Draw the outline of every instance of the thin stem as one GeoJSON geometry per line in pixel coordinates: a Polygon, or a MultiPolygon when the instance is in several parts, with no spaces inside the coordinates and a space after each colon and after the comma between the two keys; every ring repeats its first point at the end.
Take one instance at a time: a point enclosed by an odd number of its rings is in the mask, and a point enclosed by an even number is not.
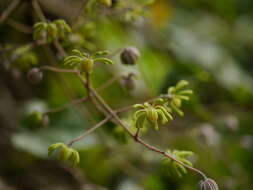
{"type": "Polygon", "coordinates": [[[66,57],[67,55],[67,54],[59,42],[58,39],[55,39],[54,41],[54,45],[57,50],[59,53],[61,57],[66,57]]]}
{"type": "MultiPolygon", "coordinates": [[[[46,22],[47,22],[47,20],[37,0],[32,0],[32,5],[36,13],[41,21],[46,22]]],[[[67,54],[63,48],[62,47],[57,38],[56,40],[55,38],[54,42],[53,42],[55,47],[61,56],[61,57],[65,57],[67,54]]]]}
{"type": "Polygon", "coordinates": [[[140,132],[140,128],[137,128],[137,130],[134,136],[134,137],[136,141],[139,137],[140,132]]]}
{"type": "Polygon", "coordinates": [[[68,107],[72,105],[74,105],[79,104],[88,100],[90,98],[86,97],[81,97],[83,98],[76,99],[69,102],[60,107],[55,108],[47,111],[43,113],[46,114],[59,112],[64,110],[68,107]]]}
{"type": "Polygon", "coordinates": [[[67,146],[69,146],[69,147],[73,145],[73,143],[74,143],[81,140],[92,133],[93,132],[97,129],[101,127],[102,126],[112,118],[112,116],[110,116],[106,117],[106,118],[102,120],[93,127],[86,131],[81,135],[79,137],[75,138],[68,143],[67,146]]]}
{"type": "Polygon", "coordinates": [[[47,20],[41,9],[39,4],[37,0],[32,0],[31,2],[34,9],[40,20],[46,22],[47,20]]]}
{"type": "MultiPolygon", "coordinates": [[[[72,100],[71,101],[67,103],[62,106],[48,110],[49,111],[44,112],[44,114],[54,113],[59,112],[64,110],[68,107],[70,106],[79,104],[85,102],[89,100],[89,97],[87,96],[88,97],[84,97],[72,100]]],[[[103,85],[97,88],[98,91],[101,91],[108,87],[108,86],[114,82],[115,81],[110,80],[103,85]]],[[[117,112],[118,113],[124,112],[129,110],[129,109],[133,107],[129,106],[128,107],[124,107],[119,109],[117,112]]],[[[55,70],[51,70],[52,67],[50,67],[51,72],[52,71],[56,71],[55,70]]],[[[45,66],[43,67],[47,67],[49,66],[45,66]]],[[[69,73],[72,73],[72,69],[71,72],[69,73]]],[[[68,69],[67,71],[69,71],[68,69]]],[[[113,79],[115,79],[114,77],[113,79]]],[[[93,96],[92,94],[91,96],[93,96]]]]}
{"type": "Polygon", "coordinates": [[[150,150],[151,150],[158,153],[162,154],[167,157],[180,164],[192,171],[197,173],[205,179],[206,179],[206,177],[204,173],[199,170],[188,165],[178,160],[172,156],[166,153],[166,152],[159,149],[154,146],[150,145],[146,143],[142,140],[140,138],[136,138],[135,134],[134,134],[130,131],[129,126],[122,121],[118,116],[110,107],[100,96],[93,88],[90,88],[91,92],[97,100],[109,113],[109,114],[113,116],[113,119],[115,119],[119,125],[120,124],[129,134],[137,143],[141,144],[150,150]]]}
{"type": "Polygon", "coordinates": [[[15,9],[19,5],[20,1],[21,0],[13,0],[9,6],[8,5],[7,9],[4,10],[6,11],[3,11],[0,17],[0,24],[2,24],[8,17],[15,9]]]}
{"type": "Polygon", "coordinates": [[[33,32],[33,28],[28,26],[24,24],[14,20],[15,19],[8,18],[6,22],[8,25],[17,30],[23,33],[27,34],[31,34],[33,32]]]}
{"type": "MultiPolygon", "coordinates": [[[[101,105],[105,110],[100,111],[107,117],[95,126],[79,137],[74,142],[78,141],[78,140],[83,138],[105,123],[109,120],[113,120],[112,121],[117,123],[122,126],[125,130],[135,141],[136,142],[142,145],[148,149],[155,152],[159,153],[172,160],[178,163],[191,171],[195,172],[205,179],[207,178],[205,174],[199,170],[195,168],[183,163],[164,151],[161,150],[156,147],[149,144],[145,142],[141,139],[139,138],[139,134],[138,130],[136,134],[131,131],[130,130],[128,125],[121,120],[117,114],[117,112],[113,110],[112,109],[103,99],[91,86],[89,82],[83,78],[80,72],[71,70],[72,71],[67,70],[67,72],[71,72],[76,74],[87,89],[89,85],[89,90],[91,94],[91,96],[95,98],[98,102],[94,105],[99,106],[97,103],[101,105]]],[[[62,70],[49,67],[49,69],[51,69],[54,71],[58,72],[62,72],[62,70]]],[[[131,109],[128,107],[120,110],[126,110],[131,109]]],[[[95,103],[97,101],[92,102],[95,103]]],[[[74,143],[70,143],[70,145],[72,144],[74,143]]],[[[152,101],[153,99],[149,100],[152,101]]]]}
{"type": "Polygon", "coordinates": [[[86,78],[86,82],[87,80],[86,85],[87,92],[89,99],[91,97],[90,88],[90,75],[87,71],[85,74],[86,78]]]}
{"type": "Polygon", "coordinates": [[[112,53],[107,56],[109,58],[111,58],[115,56],[123,50],[123,48],[120,48],[118,49],[112,53]]]}
{"type": "MultiPolygon", "coordinates": [[[[49,110],[45,112],[45,114],[58,112],[63,110],[72,105],[76,105],[77,104],[82,103],[90,99],[89,97],[83,97],[81,98],[75,99],[64,105],[60,107],[49,110]]],[[[48,66],[43,66],[39,68],[42,70],[47,70],[55,72],[64,73],[71,73],[76,74],[80,72],[76,70],[65,69],[62,69],[54,67],[48,66]]],[[[105,89],[118,79],[118,77],[114,77],[110,79],[109,80],[99,87],[97,89],[98,92],[103,90],[105,89]]],[[[127,106],[120,108],[119,108],[114,112],[119,113],[126,112],[134,108],[133,105],[135,104],[127,106]]],[[[154,97],[156,98],[151,98],[141,103],[154,101],[154,100],[159,97],[154,97]]],[[[102,109],[99,105],[95,106],[101,111],[102,109]]],[[[87,87],[88,80],[87,82],[83,81],[84,85],[87,87]]],[[[95,95],[91,94],[90,93],[90,97],[92,97],[95,95]]],[[[82,77],[80,74],[79,78],[81,79],[82,77]]],[[[93,102],[94,104],[96,103],[94,102],[93,102]]],[[[137,103],[140,104],[140,102],[137,103]]]]}
{"type": "Polygon", "coordinates": [[[50,66],[41,66],[40,69],[43,70],[47,70],[55,72],[64,73],[72,73],[76,74],[80,72],[76,70],[66,69],[62,69],[50,66]]]}
{"type": "MultiPolygon", "coordinates": [[[[68,80],[63,76],[61,75],[55,75],[60,79],[59,81],[62,89],[65,93],[70,101],[77,98],[75,93],[71,87],[68,80]]],[[[48,63],[51,65],[55,65],[56,63],[56,58],[54,54],[49,46],[45,46],[45,50],[48,56],[50,62],[48,63]]],[[[60,73],[62,72],[71,73],[80,72],[78,71],[67,69],[60,69],[56,68],[56,71],[60,73]]],[[[89,114],[87,115],[91,114],[82,106],[80,107],[76,107],[79,112],[84,115],[84,113],[89,114]]],[[[50,67],[45,67],[43,68],[48,68],[52,70],[54,70],[55,67],[51,67],[48,65],[46,65],[50,67]]],[[[91,120],[92,120],[92,117],[87,117],[91,120]]]]}
{"type": "MultiPolygon", "coordinates": [[[[46,22],[46,18],[38,2],[36,1],[38,0],[32,0],[32,4],[35,11],[38,15],[40,19],[41,20],[45,22],[46,22]]],[[[62,84],[65,88],[66,89],[70,91],[67,91],[70,98],[71,99],[73,99],[74,95],[74,93],[72,89],[71,89],[69,84],[67,80],[64,77],[60,76],[60,77],[62,80],[62,84]]],[[[55,39],[54,42],[54,44],[59,53],[62,57],[65,57],[67,55],[64,49],[63,49],[58,41],[58,39],[55,39]]],[[[86,110],[83,109],[79,108],[79,110],[84,111],[86,110]]],[[[49,49],[50,50],[51,50],[49,46],[48,45],[49,49]]],[[[50,51],[49,51],[50,53],[52,52],[50,51]]]]}
{"type": "Polygon", "coordinates": [[[141,144],[150,150],[151,150],[158,153],[162,154],[166,157],[178,163],[186,168],[187,168],[191,171],[195,172],[201,176],[201,177],[205,179],[207,178],[205,174],[201,171],[195,168],[183,163],[164,151],[161,150],[153,146],[146,143],[142,140],[139,138],[135,141],[141,144]]]}
{"type": "Polygon", "coordinates": [[[80,7],[79,12],[78,10],[76,16],[75,14],[71,22],[71,28],[74,28],[75,26],[75,25],[79,19],[82,15],[83,10],[86,4],[87,0],[82,0],[82,5],[80,7]]]}
{"type": "Polygon", "coordinates": [[[103,85],[98,88],[98,89],[102,89],[100,88],[104,89],[111,85],[121,77],[118,76],[116,76],[106,81],[103,85]]]}
{"type": "Polygon", "coordinates": [[[45,42],[41,41],[32,41],[34,42],[30,42],[25,44],[17,44],[14,46],[6,48],[2,48],[0,49],[0,53],[6,52],[9,51],[14,51],[19,48],[24,46],[28,46],[28,48],[33,48],[37,46],[44,45],[45,45],[45,42]]]}

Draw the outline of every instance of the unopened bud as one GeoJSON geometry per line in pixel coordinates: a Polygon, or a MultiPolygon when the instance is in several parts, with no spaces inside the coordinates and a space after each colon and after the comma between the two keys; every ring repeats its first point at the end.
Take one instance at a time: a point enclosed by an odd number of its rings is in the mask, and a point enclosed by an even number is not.
{"type": "Polygon", "coordinates": [[[121,85],[128,90],[133,90],[135,87],[135,83],[134,79],[135,75],[134,73],[130,73],[126,76],[122,76],[121,85]]]}
{"type": "Polygon", "coordinates": [[[137,48],[133,47],[127,47],[129,48],[125,48],[122,52],[120,56],[121,58],[122,63],[126,65],[134,65],[139,57],[140,55],[139,50],[137,48]]]}
{"type": "Polygon", "coordinates": [[[47,127],[49,124],[50,120],[48,115],[46,114],[44,115],[43,115],[42,119],[42,123],[41,123],[43,127],[47,127]]]}
{"type": "Polygon", "coordinates": [[[108,7],[111,6],[112,2],[112,0],[100,0],[101,3],[108,7]]]}
{"type": "Polygon", "coordinates": [[[181,99],[177,98],[173,98],[172,101],[173,102],[175,106],[180,107],[181,107],[182,102],[181,99]]]}
{"type": "Polygon", "coordinates": [[[158,114],[155,108],[151,107],[147,109],[147,119],[151,122],[157,122],[158,118],[158,114]]]}
{"type": "Polygon", "coordinates": [[[81,68],[83,72],[84,71],[90,73],[93,71],[94,61],[91,59],[86,59],[82,64],[81,68]]]}
{"type": "Polygon", "coordinates": [[[40,125],[41,125],[43,117],[41,112],[37,111],[32,111],[34,112],[31,112],[28,116],[29,123],[31,127],[36,127],[40,125]]]}
{"type": "Polygon", "coordinates": [[[213,180],[209,178],[202,180],[199,182],[199,190],[219,190],[217,183],[213,180]]]}
{"type": "Polygon", "coordinates": [[[43,73],[40,69],[36,68],[34,68],[30,70],[27,74],[27,78],[32,84],[36,84],[41,82],[43,78],[43,73]]]}

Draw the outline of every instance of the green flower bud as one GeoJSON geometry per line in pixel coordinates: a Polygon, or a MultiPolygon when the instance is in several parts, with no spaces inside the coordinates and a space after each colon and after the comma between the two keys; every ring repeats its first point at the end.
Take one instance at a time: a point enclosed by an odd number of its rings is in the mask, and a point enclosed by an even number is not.
{"type": "Polygon", "coordinates": [[[189,82],[185,80],[180,80],[176,85],[175,87],[177,91],[178,90],[179,90],[183,88],[189,84],[189,82]]]}
{"type": "Polygon", "coordinates": [[[112,3],[112,0],[100,0],[101,3],[108,7],[110,7],[112,3]]]}
{"type": "Polygon", "coordinates": [[[173,98],[172,101],[172,102],[176,107],[180,107],[182,102],[181,99],[177,98],[173,98]]]}
{"type": "Polygon", "coordinates": [[[59,159],[63,161],[65,161],[69,159],[71,155],[71,151],[68,147],[64,145],[65,146],[62,146],[61,150],[59,152],[59,159]]]}
{"type": "Polygon", "coordinates": [[[80,161],[79,153],[75,150],[74,149],[70,149],[70,154],[71,154],[69,158],[70,160],[71,161],[72,161],[74,165],[77,165],[80,161]]]}
{"type": "Polygon", "coordinates": [[[34,111],[32,112],[28,115],[28,119],[31,127],[36,127],[41,125],[43,118],[42,113],[38,111],[34,111]]]}
{"type": "Polygon", "coordinates": [[[40,69],[36,68],[34,68],[30,70],[27,74],[27,78],[32,84],[36,84],[41,82],[43,78],[43,73],[40,69]]]}
{"type": "Polygon", "coordinates": [[[122,52],[120,56],[121,58],[122,63],[126,65],[134,65],[139,57],[140,55],[139,50],[137,48],[133,47],[127,47],[129,48],[125,48],[122,52]]]}
{"type": "Polygon", "coordinates": [[[51,145],[48,147],[48,156],[52,155],[53,152],[57,149],[61,147],[66,146],[62,143],[55,143],[51,145]]]}
{"type": "Polygon", "coordinates": [[[135,125],[136,128],[140,128],[139,129],[144,127],[146,119],[144,115],[139,116],[136,120],[135,125]]]}
{"type": "Polygon", "coordinates": [[[155,108],[151,107],[149,108],[147,108],[147,118],[150,122],[155,123],[157,122],[158,118],[158,114],[155,108]]]}
{"type": "Polygon", "coordinates": [[[94,61],[91,59],[87,59],[85,60],[84,60],[81,66],[81,70],[86,72],[91,73],[93,71],[94,61]]]}
{"type": "Polygon", "coordinates": [[[60,160],[64,161],[68,160],[71,161],[74,165],[78,164],[80,160],[79,153],[75,150],[71,148],[70,148],[64,144],[62,143],[57,143],[50,145],[48,148],[48,156],[52,155],[52,153],[58,149],[59,149],[58,154],[59,161],[60,160]]]}

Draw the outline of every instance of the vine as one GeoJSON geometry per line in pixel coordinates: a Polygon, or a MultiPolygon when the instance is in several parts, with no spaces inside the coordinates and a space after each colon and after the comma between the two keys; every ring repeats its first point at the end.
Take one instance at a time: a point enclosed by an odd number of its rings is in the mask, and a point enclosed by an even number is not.
{"type": "MultiPolygon", "coordinates": [[[[27,74],[28,80],[34,84],[37,84],[43,80],[43,72],[48,71],[59,73],[70,73],[75,75],[81,82],[88,95],[78,99],[73,99],[64,106],[43,112],[33,112],[30,116],[34,123],[38,124],[47,125],[49,121],[49,114],[64,110],[70,105],[82,103],[86,101],[91,101],[96,108],[104,115],[104,119],[79,136],[66,143],[58,142],[53,144],[48,147],[48,156],[56,155],[58,159],[71,162],[74,166],[80,162],[79,152],[72,147],[72,145],[83,139],[110,121],[117,125],[121,126],[128,135],[137,143],[149,150],[164,156],[163,162],[168,174],[180,177],[189,170],[197,174],[202,178],[199,184],[199,190],[219,190],[215,181],[209,178],[201,171],[193,166],[188,157],[193,155],[192,151],[168,150],[165,151],[147,143],[140,137],[141,129],[146,126],[151,126],[154,130],[159,130],[159,126],[169,122],[175,117],[174,113],[183,116],[182,105],[183,101],[188,101],[193,92],[191,89],[187,89],[188,82],[184,80],[179,81],[176,85],[168,88],[167,93],[151,99],[144,102],[113,110],[101,96],[98,91],[108,86],[104,86],[99,89],[95,89],[91,83],[90,76],[95,70],[95,65],[101,63],[110,65],[113,64],[109,51],[97,51],[93,53],[89,53],[73,49],[69,55],[59,41],[68,37],[71,33],[72,29],[65,20],[59,19],[48,21],[43,13],[37,0],[32,0],[32,5],[40,21],[34,24],[33,37],[34,41],[26,45],[28,55],[19,58],[23,63],[29,60],[33,63],[38,61],[34,60],[34,56],[29,50],[36,46],[53,44],[61,56],[62,64],[69,69],[63,69],[60,67],[48,65],[32,68],[27,74]],[[125,122],[120,118],[119,113],[135,110],[132,118],[136,129],[134,133],[130,128],[129,124],[125,122]]],[[[140,55],[139,50],[133,47],[129,47],[122,50],[120,55],[122,63],[128,65],[135,65],[140,55]]],[[[2,15],[0,21],[3,22],[20,1],[14,1],[7,13],[2,15]]],[[[99,2],[106,6],[110,7],[113,1],[107,0],[100,0],[99,2]]],[[[112,79],[107,85],[112,84],[116,79],[112,79]]],[[[79,16],[74,19],[78,20],[79,16]]],[[[124,79],[130,80],[129,77],[124,79]]],[[[11,47],[8,51],[12,51],[11,47]]],[[[74,24],[76,21],[72,21],[74,24]]],[[[128,75],[131,77],[134,75],[128,75]]]]}

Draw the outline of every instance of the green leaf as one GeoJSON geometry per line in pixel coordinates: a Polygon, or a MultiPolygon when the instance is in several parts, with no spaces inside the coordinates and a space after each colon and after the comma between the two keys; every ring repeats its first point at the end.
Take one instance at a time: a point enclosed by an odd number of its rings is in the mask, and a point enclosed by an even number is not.
{"type": "Polygon", "coordinates": [[[107,50],[103,50],[105,51],[98,51],[91,55],[93,56],[91,57],[95,57],[94,58],[98,56],[105,56],[109,54],[109,51],[107,50]]]}
{"type": "Polygon", "coordinates": [[[183,116],[184,115],[183,111],[182,111],[176,106],[172,103],[171,102],[171,107],[178,115],[183,116]]]}
{"type": "Polygon", "coordinates": [[[185,80],[181,80],[176,84],[175,88],[177,91],[183,88],[189,84],[189,82],[185,80]]]}
{"type": "Polygon", "coordinates": [[[61,147],[66,146],[62,143],[57,143],[50,145],[48,148],[48,156],[52,155],[53,152],[57,149],[61,147]]]}
{"type": "Polygon", "coordinates": [[[65,161],[69,159],[72,153],[71,149],[69,148],[65,145],[63,146],[62,146],[59,152],[59,159],[63,161],[65,161]]]}
{"type": "Polygon", "coordinates": [[[140,116],[136,119],[135,126],[137,128],[143,128],[146,120],[145,114],[144,114],[140,116]]]}
{"type": "Polygon", "coordinates": [[[134,108],[145,109],[145,106],[142,104],[137,104],[133,105],[134,108]]]}
{"type": "Polygon", "coordinates": [[[187,90],[183,90],[179,92],[178,91],[178,95],[192,95],[193,93],[193,91],[188,89],[187,90]]]}
{"type": "MultiPolygon", "coordinates": [[[[181,164],[175,161],[170,159],[171,158],[165,158],[163,162],[163,163],[167,169],[167,173],[170,175],[173,174],[179,177],[182,177],[182,175],[187,173],[187,171],[185,167],[181,164]]],[[[190,151],[186,151],[172,150],[174,151],[169,150],[165,152],[177,160],[187,165],[192,166],[192,163],[188,160],[185,158],[188,156],[192,156],[193,154],[194,153],[190,151]]]]}
{"type": "Polygon", "coordinates": [[[94,62],[97,62],[107,64],[113,64],[113,63],[110,59],[106,58],[96,58],[95,57],[94,62]]]}
{"type": "Polygon", "coordinates": [[[71,150],[71,157],[70,158],[74,165],[76,165],[80,162],[80,158],[79,154],[76,150],[72,149],[71,150]]]}

